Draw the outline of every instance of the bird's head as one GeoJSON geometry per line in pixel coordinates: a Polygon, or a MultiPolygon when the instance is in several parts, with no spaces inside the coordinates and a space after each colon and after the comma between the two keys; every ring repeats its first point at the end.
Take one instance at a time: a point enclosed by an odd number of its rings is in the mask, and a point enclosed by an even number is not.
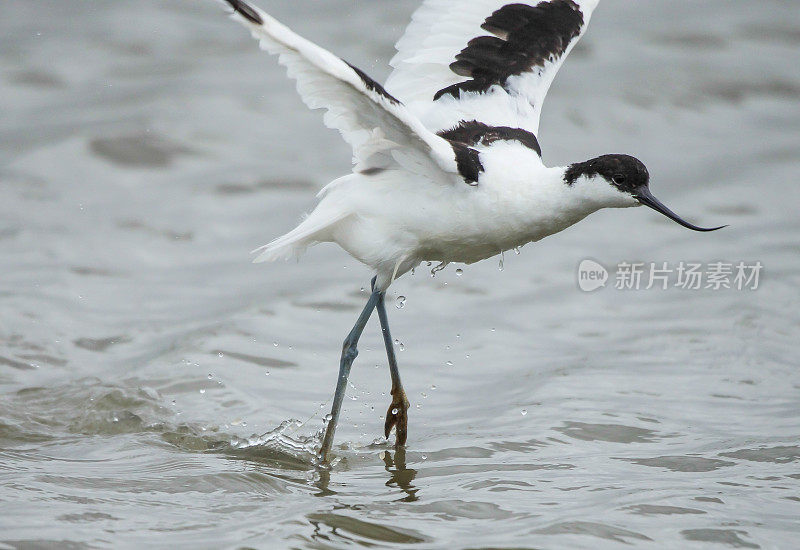
{"type": "Polygon", "coordinates": [[[696,226],[686,221],[672,211],[652,195],[649,188],[649,172],[643,163],[634,157],[622,154],[613,154],[598,157],[587,161],[570,165],[565,172],[564,179],[568,185],[581,188],[591,199],[600,203],[601,207],[628,207],[645,205],[668,217],[683,226],[696,231],[713,231],[725,227],[704,228],[696,226]]]}

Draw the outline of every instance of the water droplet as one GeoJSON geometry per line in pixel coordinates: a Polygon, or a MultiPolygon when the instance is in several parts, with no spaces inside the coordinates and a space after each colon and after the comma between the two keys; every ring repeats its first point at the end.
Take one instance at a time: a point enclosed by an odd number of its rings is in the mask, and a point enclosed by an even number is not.
{"type": "Polygon", "coordinates": [[[470,354],[465,354],[465,359],[469,359],[470,358],[470,354]]]}
{"type": "Polygon", "coordinates": [[[428,396],[425,392],[421,392],[421,397],[423,398],[427,398],[428,396]]]}
{"type": "Polygon", "coordinates": [[[528,415],[526,414],[528,413],[527,409],[522,409],[521,412],[522,416],[528,415]]]}
{"type": "Polygon", "coordinates": [[[453,366],[453,362],[449,360],[447,362],[446,360],[446,365],[449,366],[453,366]]]}
{"type": "Polygon", "coordinates": [[[440,262],[440,263],[431,269],[431,277],[435,277],[437,272],[441,271],[447,267],[448,263],[446,262],[440,262]]]}
{"type": "Polygon", "coordinates": [[[201,394],[205,394],[206,392],[206,390],[204,389],[200,389],[199,392],[201,394]]]}
{"type": "Polygon", "coordinates": [[[358,397],[354,395],[349,398],[354,401],[358,400],[358,397]]]}
{"type": "Polygon", "coordinates": [[[221,351],[217,354],[220,358],[224,357],[224,353],[221,351]]]}
{"type": "Polygon", "coordinates": [[[499,271],[501,271],[501,273],[504,269],[504,252],[501,251],[498,267],[499,271]]]}
{"type": "Polygon", "coordinates": [[[422,460],[426,460],[427,459],[427,455],[426,454],[422,454],[421,457],[422,460]]]}
{"type": "Polygon", "coordinates": [[[278,342],[273,342],[273,346],[276,347],[278,347],[279,343],[278,345],[278,342]]]}
{"type": "Polygon", "coordinates": [[[436,390],[437,388],[438,387],[434,384],[433,383],[430,387],[431,390],[436,390]]]}
{"type": "Polygon", "coordinates": [[[406,301],[406,297],[404,296],[398,296],[398,297],[396,301],[396,308],[401,310],[404,306],[406,301]]]}
{"type": "Polygon", "coordinates": [[[451,346],[450,345],[446,345],[445,348],[445,350],[449,351],[451,348],[451,346]]]}
{"type": "Polygon", "coordinates": [[[405,349],[405,347],[403,343],[401,341],[398,345],[398,347],[399,351],[403,352],[405,349]]]}
{"type": "Polygon", "coordinates": [[[213,373],[209,373],[207,376],[207,377],[209,380],[213,379],[213,373]]]}
{"type": "Polygon", "coordinates": [[[398,414],[399,410],[397,408],[393,408],[391,411],[392,414],[394,415],[398,414]]]}
{"type": "Polygon", "coordinates": [[[247,422],[246,421],[242,421],[241,424],[244,428],[245,427],[247,426],[247,422]]]}
{"type": "Polygon", "coordinates": [[[457,277],[461,277],[463,274],[463,269],[459,268],[457,268],[455,272],[457,277]]]}
{"type": "Polygon", "coordinates": [[[361,287],[360,290],[360,292],[363,292],[361,293],[365,292],[365,288],[363,287],[361,287]]]}
{"type": "Polygon", "coordinates": [[[176,404],[176,400],[173,399],[171,402],[171,403],[174,407],[176,404]]]}
{"type": "Polygon", "coordinates": [[[265,374],[265,376],[270,376],[270,371],[266,371],[265,374]]]}
{"type": "Polygon", "coordinates": [[[421,409],[421,405],[420,404],[416,404],[416,409],[421,409]]]}
{"type": "Polygon", "coordinates": [[[327,414],[323,419],[323,422],[327,425],[332,419],[333,418],[331,414],[327,414]]]}

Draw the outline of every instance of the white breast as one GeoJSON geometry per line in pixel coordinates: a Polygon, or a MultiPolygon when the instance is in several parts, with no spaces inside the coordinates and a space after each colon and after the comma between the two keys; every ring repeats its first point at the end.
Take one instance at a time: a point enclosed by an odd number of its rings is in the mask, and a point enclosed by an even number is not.
{"type": "Polygon", "coordinates": [[[476,186],[472,186],[460,181],[451,186],[432,186],[425,182],[417,182],[390,172],[368,177],[360,177],[330,191],[324,200],[338,200],[336,196],[346,197],[355,215],[334,233],[333,240],[361,261],[379,270],[389,264],[403,263],[400,273],[424,261],[473,263],[562,230],[594,211],[570,200],[570,188],[563,182],[563,168],[545,168],[535,153],[516,142],[495,143],[481,152],[481,159],[485,170],[476,186]]]}

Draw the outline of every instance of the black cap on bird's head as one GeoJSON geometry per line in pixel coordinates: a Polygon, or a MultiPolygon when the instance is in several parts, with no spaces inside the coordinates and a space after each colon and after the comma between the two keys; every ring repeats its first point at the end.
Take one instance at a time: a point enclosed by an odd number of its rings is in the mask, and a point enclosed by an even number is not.
{"type": "Polygon", "coordinates": [[[614,154],[601,156],[582,163],[571,164],[567,169],[564,178],[567,184],[571,185],[581,177],[601,177],[620,192],[628,194],[641,204],[652,208],[683,226],[696,231],[714,231],[725,227],[704,228],[696,226],[686,221],[672,211],[652,195],[649,189],[649,172],[643,163],[634,157],[622,154],[614,154]]]}

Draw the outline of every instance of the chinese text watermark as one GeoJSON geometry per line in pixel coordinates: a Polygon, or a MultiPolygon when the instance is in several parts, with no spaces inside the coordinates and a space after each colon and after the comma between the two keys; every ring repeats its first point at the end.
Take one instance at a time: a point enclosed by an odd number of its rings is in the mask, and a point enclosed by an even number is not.
{"type": "Polygon", "coordinates": [[[706,263],[681,261],[676,263],[662,262],[621,262],[616,265],[613,274],[601,264],[593,260],[585,259],[578,265],[578,285],[581,290],[590,292],[609,285],[618,290],[667,290],[671,288],[683,290],[728,290],[753,291],[758,289],[763,268],[762,262],[728,262],[718,261],[706,263]]]}

